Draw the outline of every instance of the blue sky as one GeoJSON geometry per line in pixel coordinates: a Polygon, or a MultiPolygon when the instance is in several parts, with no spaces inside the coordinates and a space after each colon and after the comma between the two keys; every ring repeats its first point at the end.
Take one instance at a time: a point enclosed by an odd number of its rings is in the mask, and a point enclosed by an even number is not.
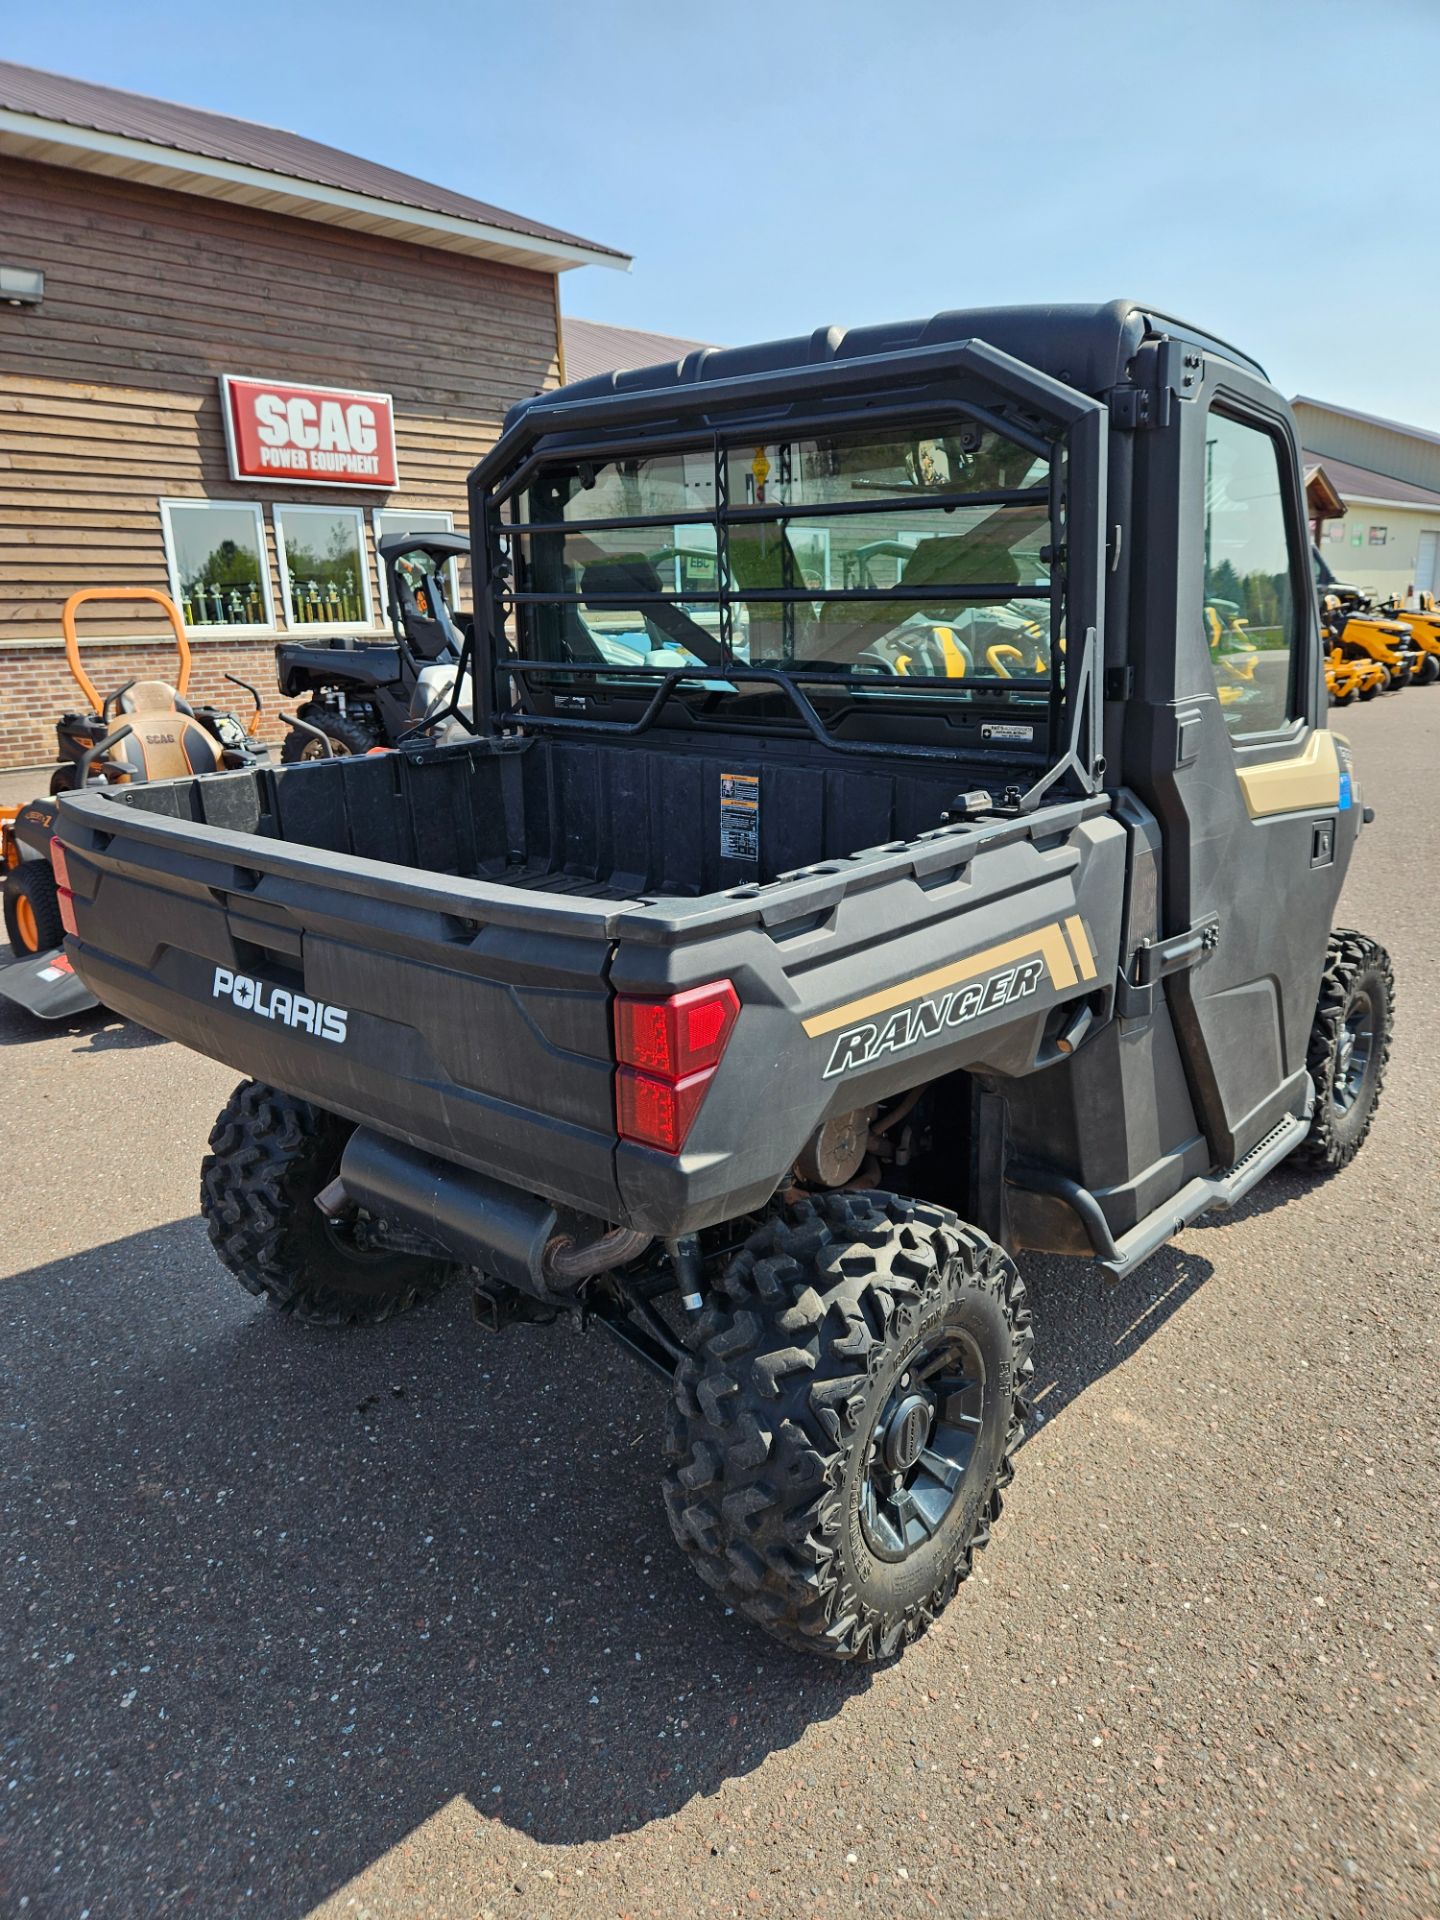
{"type": "Polygon", "coordinates": [[[633,253],[631,274],[584,269],[561,283],[568,313],[725,342],[979,304],[1132,296],[1236,339],[1266,364],[1277,384],[1440,430],[1440,86],[1440,0],[1212,0],[1200,8],[1054,0],[711,0],[703,7],[649,0],[472,0],[472,4],[248,0],[238,7],[72,0],[63,8],[8,9],[0,40],[4,57],[292,128],[633,253]]]}

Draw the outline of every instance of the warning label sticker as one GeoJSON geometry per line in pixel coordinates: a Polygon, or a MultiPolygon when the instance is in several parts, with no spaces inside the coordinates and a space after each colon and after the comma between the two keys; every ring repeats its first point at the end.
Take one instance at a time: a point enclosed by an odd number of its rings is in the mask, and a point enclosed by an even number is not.
{"type": "Polygon", "coordinates": [[[1019,723],[982,723],[981,734],[983,740],[1011,741],[1016,742],[1034,742],[1034,725],[1019,723]]]}
{"type": "Polygon", "coordinates": [[[759,777],[751,774],[722,773],[720,777],[720,853],[722,859],[759,863],[759,777]]]}

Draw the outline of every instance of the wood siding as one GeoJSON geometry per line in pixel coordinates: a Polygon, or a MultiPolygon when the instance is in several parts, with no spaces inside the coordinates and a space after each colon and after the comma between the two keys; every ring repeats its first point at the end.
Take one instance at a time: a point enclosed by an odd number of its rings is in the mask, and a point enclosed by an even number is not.
{"type": "MultiPolygon", "coordinates": [[[[40,308],[0,308],[0,691],[16,647],[55,645],[62,599],[79,586],[168,585],[159,504],[161,497],[257,500],[263,505],[278,626],[284,625],[271,508],[276,502],[352,505],[363,510],[374,600],[372,508],[448,508],[464,528],[464,476],[497,436],[503,413],[515,399],[558,381],[554,277],[67,170],[0,158],[0,258],[45,272],[45,297],[40,308]],[[394,396],[401,486],[392,492],[232,482],[228,475],[217,378],[225,372],[387,392],[394,396]]],[[[153,613],[88,611],[86,631],[135,639],[158,628],[153,613]]]]}

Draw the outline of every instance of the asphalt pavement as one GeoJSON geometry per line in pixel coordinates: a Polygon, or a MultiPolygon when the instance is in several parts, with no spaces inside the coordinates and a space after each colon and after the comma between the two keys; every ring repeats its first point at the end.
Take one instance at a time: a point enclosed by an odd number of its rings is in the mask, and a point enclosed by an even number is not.
{"type": "Polygon", "coordinates": [[[0,1915],[109,1920],[175,1915],[475,1920],[513,1916],[1093,1915],[1429,1916],[1440,1913],[1440,1443],[1436,956],[1440,949],[1440,689],[1409,690],[1340,716],[1379,819],[1362,837],[1339,917],[1389,945],[1399,981],[1396,1040],[1382,1111],[1360,1161],[1323,1185],[1282,1169],[1233,1214],[1196,1226],[1116,1289],[1076,1262],[1027,1261],[1038,1326],[1037,1407],[994,1541],[938,1629],[887,1670],[848,1672],[783,1654],[699,1586],[671,1542],[658,1493],[663,1390],[602,1337],[558,1327],[480,1333],[458,1288],[389,1328],[337,1335],[296,1328],[258,1306],[219,1268],[196,1216],[198,1161],[233,1074],[103,1013],[51,1031],[0,1007],[3,1478],[0,1482],[0,1915]]]}

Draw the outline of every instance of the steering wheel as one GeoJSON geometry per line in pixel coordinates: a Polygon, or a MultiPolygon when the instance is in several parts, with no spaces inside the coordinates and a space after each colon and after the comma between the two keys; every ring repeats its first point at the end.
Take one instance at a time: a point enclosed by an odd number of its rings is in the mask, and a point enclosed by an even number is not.
{"type": "Polygon", "coordinates": [[[910,671],[913,652],[897,635],[891,634],[871,643],[860,652],[853,663],[855,670],[868,667],[886,674],[903,676],[910,671]]]}

